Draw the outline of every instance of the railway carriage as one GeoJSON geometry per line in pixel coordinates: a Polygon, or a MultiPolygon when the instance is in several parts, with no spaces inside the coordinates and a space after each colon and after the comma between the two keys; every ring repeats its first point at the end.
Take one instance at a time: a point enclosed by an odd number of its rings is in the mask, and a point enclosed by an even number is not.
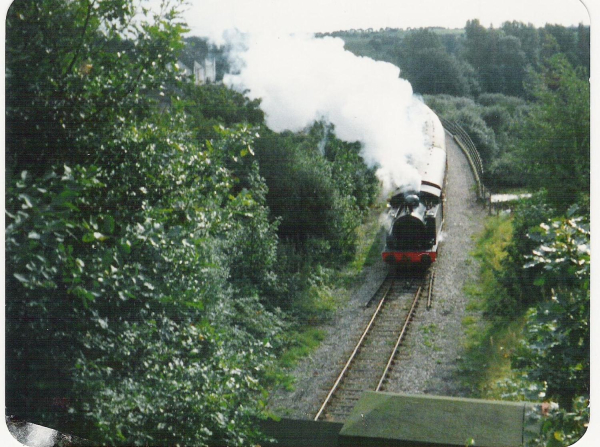
{"type": "Polygon", "coordinates": [[[390,198],[388,215],[392,223],[386,236],[386,245],[381,257],[387,264],[401,266],[422,266],[426,267],[436,260],[441,235],[444,213],[444,189],[447,166],[446,160],[445,131],[439,119],[431,110],[427,108],[427,117],[423,130],[427,144],[426,152],[417,167],[421,177],[420,191],[401,189],[395,190],[390,198]]]}

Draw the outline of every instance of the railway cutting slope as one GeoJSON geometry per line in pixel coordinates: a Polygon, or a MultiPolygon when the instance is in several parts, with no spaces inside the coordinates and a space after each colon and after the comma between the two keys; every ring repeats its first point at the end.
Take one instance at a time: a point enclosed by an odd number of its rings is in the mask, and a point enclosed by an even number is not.
{"type": "MultiPolygon", "coordinates": [[[[474,237],[482,231],[485,211],[476,201],[473,175],[464,154],[451,137],[447,136],[448,178],[444,240],[435,266],[436,276],[433,291],[433,305],[429,311],[423,305],[417,313],[409,336],[400,350],[397,363],[389,377],[385,391],[460,396],[467,395],[456,376],[457,360],[461,353],[461,341],[464,335],[462,320],[467,314],[467,299],[463,292],[464,284],[477,278],[478,264],[469,254],[474,247],[474,237]]],[[[381,262],[364,270],[362,283],[353,292],[349,301],[324,328],[328,336],[316,351],[297,366],[292,373],[296,381],[294,391],[279,390],[272,395],[269,403],[270,409],[280,416],[301,419],[312,419],[315,415],[359,339],[374,310],[365,306],[386,277],[387,267],[381,262]]]]}

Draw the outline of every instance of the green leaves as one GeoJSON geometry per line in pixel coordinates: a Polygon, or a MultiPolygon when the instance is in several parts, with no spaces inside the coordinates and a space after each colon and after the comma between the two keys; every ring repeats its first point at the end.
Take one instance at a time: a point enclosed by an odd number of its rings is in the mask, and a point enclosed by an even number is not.
{"type": "Polygon", "coordinates": [[[165,17],[157,16],[147,21],[140,16],[132,19],[137,12],[133,1],[127,0],[79,0],[67,3],[57,0],[30,1],[22,0],[11,5],[7,19],[7,71],[8,75],[7,116],[9,167],[19,171],[25,169],[40,173],[40,168],[52,163],[84,164],[98,144],[98,134],[108,140],[110,131],[119,128],[124,121],[144,116],[154,102],[146,92],[175,83],[175,73],[166,67],[176,61],[177,49],[181,47],[182,26],[166,18],[174,14],[165,9],[165,17]]]}
{"type": "Polygon", "coordinates": [[[590,418],[589,398],[581,396],[574,399],[572,403],[572,409],[568,410],[550,407],[545,416],[541,421],[541,429],[539,434],[531,441],[530,445],[545,445],[551,447],[566,447],[574,444],[584,435],[587,430],[590,418]]]}
{"type": "Polygon", "coordinates": [[[455,55],[448,53],[439,36],[431,30],[425,29],[410,30],[394,51],[395,63],[401,68],[402,77],[408,80],[417,94],[445,94],[457,96],[465,96],[476,93],[477,89],[470,85],[476,80],[472,79],[473,68],[464,61],[459,61],[455,55]]]}
{"type": "MultiPolygon", "coordinates": [[[[7,250],[12,293],[8,301],[10,353],[16,359],[23,355],[31,366],[52,354],[52,363],[62,363],[61,378],[70,387],[63,392],[80,397],[72,406],[73,422],[93,425],[94,440],[140,442],[151,439],[166,442],[208,443],[208,437],[246,444],[247,437],[256,435],[251,420],[262,411],[258,402],[263,396],[267,366],[271,361],[273,346],[263,344],[262,339],[277,337],[279,320],[265,309],[253,295],[270,274],[275,258],[276,236],[268,219],[256,166],[249,166],[247,182],[252,189],[234,190],[225,161],[213,153],[211,165],[200,162],[207,155],[176,132],[173,125],[147,132],[138,128],[125,132],[120,142],[130,150],[137,145],[157,148],[124,160],[110,172],[90,166],[68,166],[40,179],[24,174],[8,189],[7,250]],[[61,331],[63,351],[38,349],[57,334],[51,321],[71,321],[61,331]],[[131,368],[132,357],[154,370],[131,368]],[[183,426],[173,421],[174,415],[187,415],[183,426]],[[251,298],[232,299],[234,293],[248,294],[251,298]],[[230,269],[240,281],[229,284],[230,269]],[[233,306],[243,301],[245,314],[233,306]],[[171,143],[165,144],[163,132],[169,134],[171,143]],[[181,389],[190,394],[180,402],[181,389]],[[207,329],[203,323],[220,328],[216,331],[207,329]],[[169,409],[168,415],[157,412],[157,408],[169,409]],[[221,396],[206,402],[207,395],[221,396]],[[42,309],[37,315],[28,309],[42,309]],[[137,134],[135,143],[128,137],[137,134]],[[218,421],[209,415],[220,414],[218,421]],[[74,359],[79,367],[71,369],[74,359]]],[[[30,376],[22,372],[10,382],[20,384],[23,377],[55,394],[57,390],[48,386],[49,377],[37,376],[33,367],[30,376]]],[[[235,147],[245,137],[232,130],[214,143],[219,147],[235,147]]],[[[43,415],[51,423],[53,413],[43,415]]]]}
{"type": "Polygon", "coordinates": [[[573,69],[563,54],[550,59],[541,74],[535,76],[529,89],[537,100],[537,105],[523,122],[518,130],[523,141],[520,155],[530,167],[533,187],[544,188],[548,191],[548,199],[561,210],[566,210],[584,195],[589,195],[590,186],[590,96],[588,76],[582,71],[573,69]]]}
{"type": "Polygon", "coordinates": [[[583,216],[572,217],[552,221],[548,224],[544,223],[540,225],[541,233],[531,233],[530,237],[538,240],[541,244],[533,251],[525,268],[537,266],[542,266],[547,272],[546,276],[553,286],[559,286],[567,277],[582,280],[589,278],[590,260],[590,234],[589,225],[583,216]]]}
{"type": "MultiPolygon", "coordinates": [[[[64,421],[100,444],[204,445],[209,444],[246,445],[258,442],[255,418],[261,415],[268,374],[281,325],[280,317],[269,312],[258,299],[258,293],[272,284],[277,238],[264,199],[266,188],[252,157],[257,130],[243,124],[214,133],[211,144],[194,141],[190,122],[177,100],[168,104],[169,114],[155,106],[154,93],[171,93],[176,85],[175,73],[167,67],[177,60],[183,30],[172,10],[150,20],[134,17],[134,2],[126,0],[88,1],[24,0],[13,3],[7,19],[7,149],[9,155],[6,198],[7,316],[7,405],[21,415],[31,411],[33,419],[50,427],[64,421]],[[67,398],[68,409],[55,409],[47,403],[67,398]]],[[[247,108],[260,116],[255,103],[247,108]]]]}
{"type": "Polygon", "coordinates": [[[573,207],[565,217],[550,220],[540,225],[539,230],[531,235],[538,245],[529,257],[529,263],[525,265],[526,269],[537,268],[534,284],[542,289],[544,301],[528,312],[525,339],[516,365],[526,370],[531,380],[544,384],[549,397],[558,401],[560,405],[560,411],[553,412],[543,424],[539,439],[548,445],[564,446],[572,444],[584,433],[589,417],[587,402],[589,398],[590,374],[590,234],[588,217],[575,215],[577,211],[573,207]]]}
{"type": "MultiPolygon", "coordinates": [[[[35,410],[35,420],[52,427],[60,419],[100,444],[205,445],[250,445],[260,441],[256,420],[263,415],[268,386],[273,379],[274,352],[281,346],[282,314],[275,307],[290,295],[279,282],[280,271],[290,275],[292,292],[303,289],[293,268],[279,269],[278,256],[280,219],[267,206],[268,186],[257,163],[265,161],[265,172],[275,173],[280,160],[260,158],[263,117],[259,104],[221,86],[201,88],[179,85],[173,65],[183,44],[176,9],[149,19],[135,16],[134,2],[127,0],[86,1],[24,0],[14,3],[7,17],[7,190],[6,194],[7,318],[7,405],[18,413],[35,410]],[[166,100],[174,92],[199,96],[166,100]],[[53,401],[68,402],[65,409],[47,405],[53,401]]],[[[358,146],[332,141],[326,157],[312,157],[322,135],[282,137],[282,149],[298,144],[292,155],[285,155],[291,175],[282,184],[290,201],[296,199],[293,179],[300,179],[302,212],[323,218],[313,225],[305,250],[315,262],[351,255],[355,243],[354,228],[378,191],[374,173],[363,165],[358,146]]]]}
{"type": "Polygon", "coordinates": [[[87,233],[82,237],[82,241],[86,243],[90,243],[96,241],[104,241],[108,238],[107,237],[101,233],[97,232],[92,232],[94,233],[87,233]]]}

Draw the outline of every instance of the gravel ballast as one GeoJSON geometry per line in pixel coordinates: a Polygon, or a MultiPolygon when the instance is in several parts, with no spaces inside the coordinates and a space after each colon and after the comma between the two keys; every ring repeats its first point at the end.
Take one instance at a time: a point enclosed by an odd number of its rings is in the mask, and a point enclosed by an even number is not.
{"type": "MultiPolygon", "coordinates": [[[[466,396],[467,392],[461,385],[457,374],[458,360],[462,354],[465,331],[462,322],[467,313],[467,298],[463,291],[464,285],[477,279],[479,265],[470,254],[475,245],[474,237],[482,232],[486,211],[476,200],[473,175],[465,155],[448,134],[446,139],[448,163],[445,216],[442,241],[435,266],[436,271],[432,307],[428,310],[421,304],[404,345],[399,354],[399,360],[384,391],[417,394],[428,394],[452,396],[466,396]]],[[[316,413],[359,338],[374,309],[364,307],[387,275],[387,267],[382,261],[362,271],[362,279],[343,308],[339,309],[333,319],[323,328],[327,334],[326,338],[313,354],[301,361],[291,373],[295,379],[294,391],[279,390],[272,395],[269,404],[271,410],[279,416],[301,419],[312,419],[316,413]]]]}

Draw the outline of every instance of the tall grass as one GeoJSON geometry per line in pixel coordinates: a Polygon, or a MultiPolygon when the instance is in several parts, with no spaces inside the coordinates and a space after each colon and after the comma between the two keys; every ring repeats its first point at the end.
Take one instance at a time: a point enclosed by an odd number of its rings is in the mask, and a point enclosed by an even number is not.
{"type": "Polygon", "coordinates": [[[502,261],[507,255],[506,250],[513,238],[512,219],[508,216],[501,215],[488,218],[484,230],[480,236],[473,254],[480,262],[480,272],[478,280],[465,286],[465,292],[470,298],[468,309],[472,312],[463,319],[462,323],[466,333],[466,354],[462,360],[460,369],[464,384],[471,388],[472,393],[480,398],[505,399],[510,394],[514,400],[515,394],[510,391],[521,378],[512,370],[511,357],[521,342],[525,318],[523,314],[511,319],[499,318],[489,313],[496,303],[504,301],[503,294],[507,293],[497,280],[496,275],[502,268],[502,261]],[[483,314],[488,318],[477,317],[483,314]]]}
{"type": "MultiPolygon", "coordinates": [[[[289,372],[303,359],[312,354],[326,337],[326,332],[323,327],[341,307],[348,303],[352,290],[360,279],[364,269],[381,261],[380,255],[382,248],[383,236],[379,218],[384,205],[372,207],[362,223],[356,230],[358,242],[356,252],[352,261],[339,268],[334,268],[319,266],[312,271],[308,280],[310,286],[301,292],[294,305],[293,312],[298,317],[296,326],[286,334],[286,348],[279,358],[279,365],[289,372]]],[[[285,388],[289,390],[293,389],[294,383],[293,377],[289,376],[279,378],[279,382],[285,388]]]]}

